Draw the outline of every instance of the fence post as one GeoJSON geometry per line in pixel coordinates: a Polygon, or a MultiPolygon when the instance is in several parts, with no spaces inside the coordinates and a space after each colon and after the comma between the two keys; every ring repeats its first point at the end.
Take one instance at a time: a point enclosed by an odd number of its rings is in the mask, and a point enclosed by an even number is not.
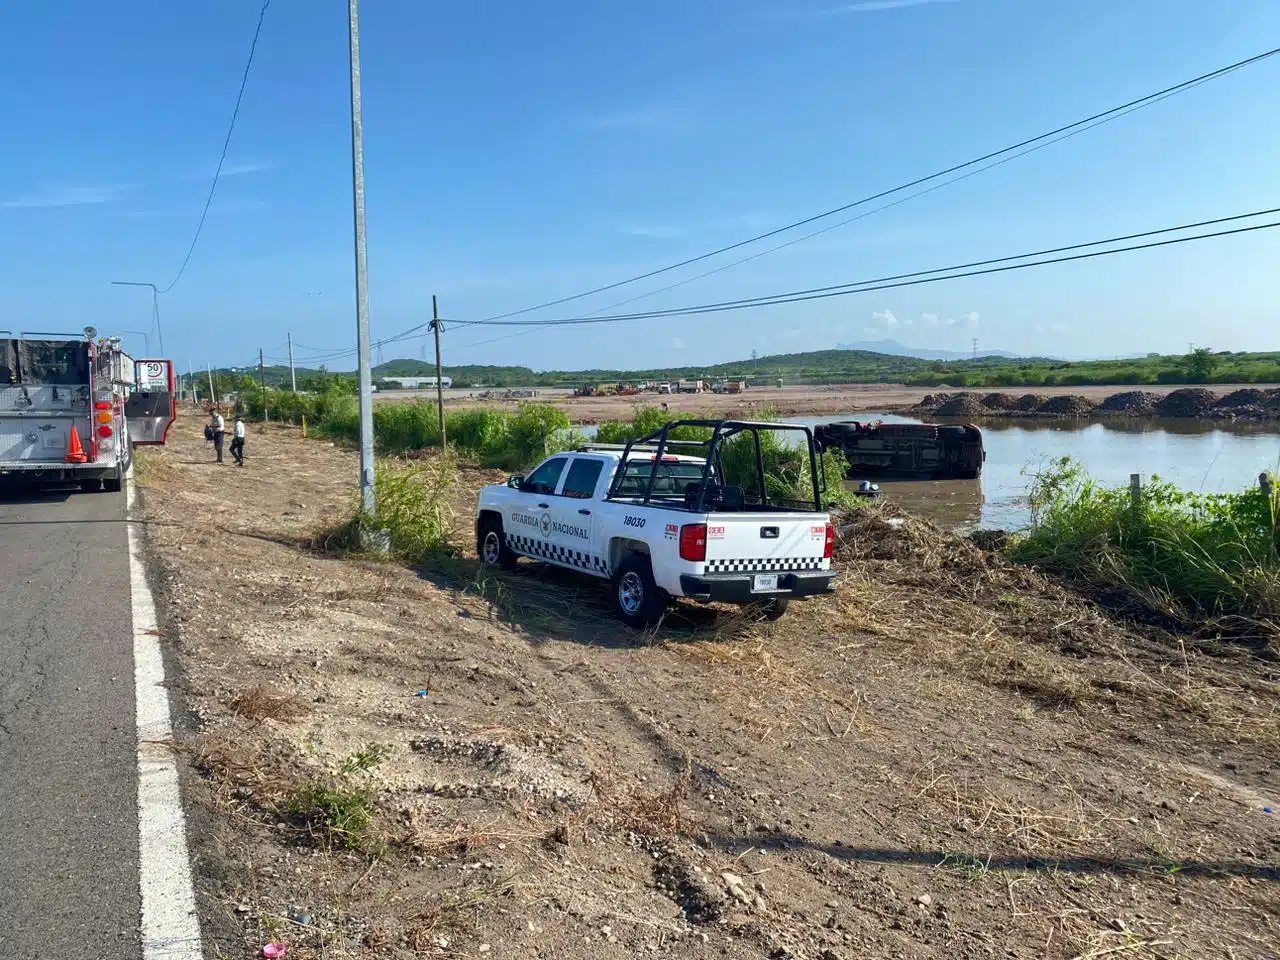
{"type": "Polygon", "coordinates": [[[1142,489],[1143,482],[1141,473],[1133,473],[1130,477],[1130,490],[1131,506],[1135,514],[1140,514],[1142,507],[1142,502],[1143,498],[1142,489]]]}
{"type": "Polygon", "coordinates": [[[1269,500],[1272,496],[1272,488],[1273,482],[1270,472],[1264,471],[1258,475],[1258,481],[1260,489],[1269,500]]]}

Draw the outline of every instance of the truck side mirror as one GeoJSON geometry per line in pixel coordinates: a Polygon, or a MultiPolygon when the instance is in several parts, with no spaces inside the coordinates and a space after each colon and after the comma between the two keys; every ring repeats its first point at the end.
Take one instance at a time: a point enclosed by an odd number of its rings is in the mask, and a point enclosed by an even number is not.
{"type": "Polygon", "coordinates": [[[521,475],[512,475],[507,482],[507,486],[512,489],[521,490],[525,478],[521,475]]]}

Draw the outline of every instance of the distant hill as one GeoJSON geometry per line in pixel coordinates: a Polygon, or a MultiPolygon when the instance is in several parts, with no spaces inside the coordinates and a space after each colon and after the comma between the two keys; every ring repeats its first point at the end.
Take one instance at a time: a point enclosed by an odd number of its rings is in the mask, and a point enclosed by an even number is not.
{"type": "MultiPolygon", "coordinates": [[[[972,353],[968,352],[909,347],[893,339],[885,339],[879,341],[838,344],[836,350],[843,350],[868,352],[894,356],[930,360],[974,360],[972,353]]],[[[1004,351],[995,350],[979,353],[978,358],[990,357],[1013,358],[1020,355],[1004,351]]]]}

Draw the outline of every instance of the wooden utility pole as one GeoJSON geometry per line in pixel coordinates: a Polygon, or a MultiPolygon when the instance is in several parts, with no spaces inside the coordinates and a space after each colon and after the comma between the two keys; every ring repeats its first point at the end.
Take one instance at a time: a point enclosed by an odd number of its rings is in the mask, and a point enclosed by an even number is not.
{"type": "Polygon", "coordinates": [[[433,318],[431,326],[434,333],[436,365],[436,374],[439,427],[441,438],[442,449],[447,446],[445,418],[443,404],[442,362],[441,358],[440,337],[441,327],[439,318],[437,298],[433,294],[433,318]]]}
{"type": "Polygon", "coordinates": [[[264,421],[269,422],[269,413],[267,407],[267,401],[265,383],[265,371],[264,352],[260,347],[259,379],[261,396],[263,405],[264,421]]]}

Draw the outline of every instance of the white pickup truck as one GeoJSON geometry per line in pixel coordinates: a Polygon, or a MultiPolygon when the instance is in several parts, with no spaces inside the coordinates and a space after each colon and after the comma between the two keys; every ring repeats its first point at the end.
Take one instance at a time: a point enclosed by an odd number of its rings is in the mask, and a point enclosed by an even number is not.
{"type": "Polygon", "coordinates": [[[678,421],[618,449],[598,445],[548,458],[529,473],[481,490],[476,519],[477,551],[482,563],[511,569],[521,555],[612,581],[617,615],[632,627],[650,626],[662,617],[669,600],[681,597],[755,605],[769,620],[782,616],[791,599],[831,591],[836,575],[831,568],[835,531],[822,505],[820,473],[811,431],[799,425],[734,421],[678,421]],[[766,431],[796,431],[807,445],[809,482],[796,492],[766,474],[759,436],[766,431]],[[725,475],[726,453],[732,465],[749,464],[743,477],[725,475]],[[700,436],[694,441],[672,438],[673,431],[700,436]]]}

